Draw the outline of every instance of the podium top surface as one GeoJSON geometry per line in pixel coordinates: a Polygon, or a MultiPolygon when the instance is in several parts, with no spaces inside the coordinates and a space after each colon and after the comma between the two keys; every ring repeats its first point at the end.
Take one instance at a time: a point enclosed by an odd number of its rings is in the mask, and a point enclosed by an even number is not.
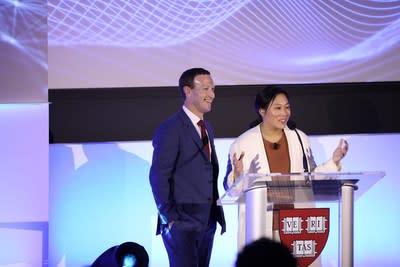
{"type": "Polygon", "coordinates": [[[274,173],[268,174],[250,173],[243,175],[237,179],[230,189],[225,192],[217,201],[218,205],[236,204],[242,199],[246,193],[255,190],[263,190],[271,196],[278,196],[270,201],[277,203],[314,202],[339,201],[341,194],[341,188],[344,186],[350,186],[354,188],[355,195],[355,199],[357,199],[381,179],[386,175],[381,171],[374,171],[372,172],[345,172],[323,173],[274,173]]]}

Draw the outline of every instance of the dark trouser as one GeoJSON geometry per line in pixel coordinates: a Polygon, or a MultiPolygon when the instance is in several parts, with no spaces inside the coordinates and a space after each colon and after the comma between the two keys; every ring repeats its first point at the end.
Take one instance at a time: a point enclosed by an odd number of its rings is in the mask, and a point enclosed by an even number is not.
{"type": "Polygon", "coordinates": [[[162,234],[163,241],[168,254],[170,267],[208,267],[210,261],[216,227],[216,222],[214,221],[201,229],[196,229],[193,226],[185,224],[185,222],[177,221],[174,223],[170,231],[164,231],[162,234]]]}

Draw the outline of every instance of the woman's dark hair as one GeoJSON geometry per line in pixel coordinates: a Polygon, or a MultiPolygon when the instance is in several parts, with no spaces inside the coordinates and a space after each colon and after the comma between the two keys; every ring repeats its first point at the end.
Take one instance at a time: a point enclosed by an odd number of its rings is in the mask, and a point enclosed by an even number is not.
{"type": "Polygon", "coordinates": [[[194,88],[194,80],[197,75],[210,75],[210,73],[208,70],[201,68],[192,68],[187,70],[182,73],[179,79],[179,91],[183,99],[185,99],[185,95],[184,90],[183,91],[184,86],[189,86],[190,88],[194,88]]]}
{"type": "Polygon", "coordinates": [[[254,105],[255,111],[258,117],[257,119],[250,123],[249,128],[255,127],[256,126],[262,122],[262,118],[260,114],[259,115],[259,110],[260,108],[267,109],[269,106],[271,104],[278,94],[284,94],[287,98],[289,101],[289,96],[287,92],[282,88],[280,86],[274,85],[268,85],[256,94],[254,105]]]}

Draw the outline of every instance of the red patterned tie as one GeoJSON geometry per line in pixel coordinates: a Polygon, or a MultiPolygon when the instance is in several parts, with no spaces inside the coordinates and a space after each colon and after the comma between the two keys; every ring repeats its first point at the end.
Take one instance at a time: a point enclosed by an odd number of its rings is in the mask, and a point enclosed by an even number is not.
{"type": "Polygon", "coordinates": [[[204,121],[202,120],[198,120],[200,121],[196,124],[200,126],[201,132],[201,137],[203,145],[203,148],[205,152],[208,156],[211,161],[210,147],[209,140],[207,134],[204,121]]]}

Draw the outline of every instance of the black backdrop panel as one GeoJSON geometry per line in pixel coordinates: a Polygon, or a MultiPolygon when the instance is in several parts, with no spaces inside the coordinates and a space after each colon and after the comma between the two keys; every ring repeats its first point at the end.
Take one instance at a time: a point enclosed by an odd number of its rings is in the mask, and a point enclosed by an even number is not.
{"type": "MultiPolygon", "coordinates": [[[[57,89],[49,89],[50,113],[50,143],[98,142],[116,141],[150,140],[158,124],[181,107],[182,103],[177,87],[149,87],[145,88],[57,89]]],[[[283,86],[289,92],[292,111],[292,118],[300,129],[311,135],[340,134],[375,133],[387,133],[400,132],[400,121],[397,116],[400,102],[400,82],[379,82],[373,83],[292,84],[283,86]]],[[[255,95],[265,85],[238,85],[236,86],[217,86],[213,110],[205,116],[213,125],[216,137],[221,138],[236,137],[248,128],[249,123],[257,117],[253,107],[255,95]]]]}

